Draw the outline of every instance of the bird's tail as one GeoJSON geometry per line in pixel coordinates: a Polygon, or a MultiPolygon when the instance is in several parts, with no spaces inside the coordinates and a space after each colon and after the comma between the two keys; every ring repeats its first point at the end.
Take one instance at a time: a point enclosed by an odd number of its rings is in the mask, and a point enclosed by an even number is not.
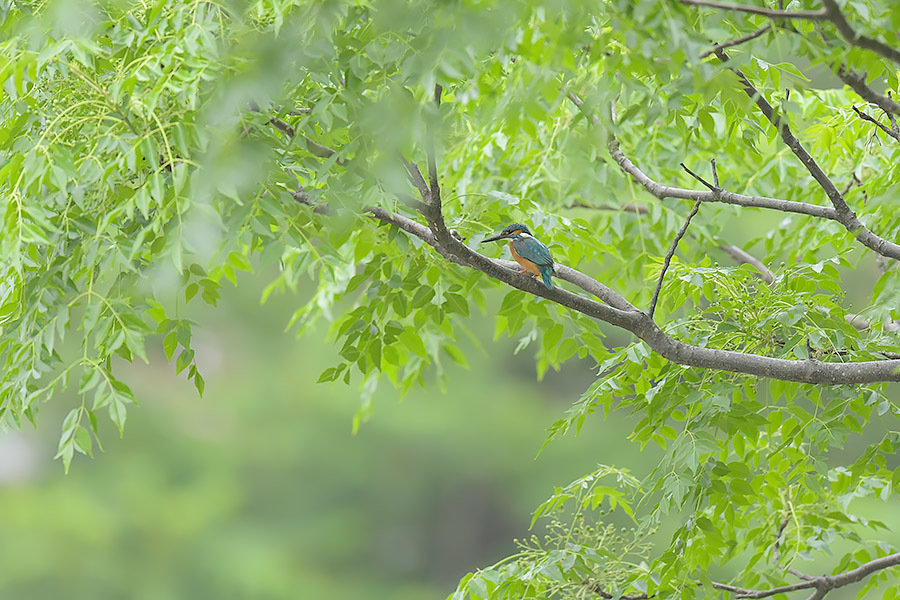
{"type": "Polygon", "coordinates": [[[552,290],[553,286],[551,282],[551,277],[553,273],[553,267],[548,265],[540,265],[539,267],[544,285],[546,286],[548,290],[552,290]]]}

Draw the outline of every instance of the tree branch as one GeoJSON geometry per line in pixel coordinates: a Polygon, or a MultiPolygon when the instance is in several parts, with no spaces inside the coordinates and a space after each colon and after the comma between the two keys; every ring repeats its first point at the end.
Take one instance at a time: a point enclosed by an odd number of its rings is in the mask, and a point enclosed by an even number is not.
{"type": "MultiPolygon", "coordinates": [[[[756,275],[766,283],[770,284],[774,281],[774,277],[772,273],[764,263],[749,253],[737,246],[724,243],[720,243],[718,247],[736,261],[741,264],[748,264],[756,268],[758,272],[756,275]]],[[[645,215],[649,213],[649,209],[645,205],[639,204],[629,203],[619,206],[608,204],[603,204],[594,206],[581,202],[576,202],[571,206],[581,208],[594,209],[612,211],[622,211],[640,215],[645,215]]]]}
{"type": "Polygon", "coordinates": [[[839,6],[835,0],[823,0],[825,18],[833,23],[838,31],[851,45],[870,50],[900,65],[900,51],[871,37],[860,34],[853,29],[841,11],[839,6]]]}
{"type": "MultiPolygon", "coordinates": [[[[614,135],[610,134],[607,143],[610,154],[619,167],[658,199],[675,198],[706,202],[718,202],[740,206],[762,208],[805,215],[837,221],[836,211],[831,208],[808,203],[739,194],[722,190],[718,192],[692,190],[662,185],[649,177],[621,152],[620,145],[614,135]]],[[[571,102],[578,108],[583,108],[583,101],[571,91],[568,95],[571,102]]],[[[593,124],[597,126],[603,126],[596,116],[589,115],[593,124]]]]}
{"type": "MultiPolygon", "coordinates": [[[[315,141],[311,138],[303,134],[300,135],[304,140],[308,151],[315,156],[326,159],[330,158],[336,154],[336,151],[315,141]]],[[[267,122],[283,133],[289,138],[294,138],[296,134],[295,129],[283,120],[273,117],[267,122]]],[[[255,102],[250,102],[248,108],[253,112],[263,112],[255,102]]],[[[302,114],[301,111],[310,109],[301,109],[298,111],[289,111],[288,114],[302,114]]],[[[338,159],[336,162],[342,166],[346,164],[346,159],[338,159]]]]}
{"type": "Polygon", "coordinates": [[[683,225],[675,237],[668,252],[665,257],[662,269],[660,273],[656,287],[648,309],[648,316],[652,319],[654,314],[665,275],[679,242],[685,234],[692,218],[696,215],[700,207],[701,201],[697,200],[688,214],[683,225]]]}
{"type": "MultiPolygon", "coordinates": [[[[638,310],[618,294],[585,274],[557,264],[554,271],[560,279],[571,282],[607,303],[599,302],[557,287],[550,289],[518,271],[511,262],[493,259],[480,254],[466,245],[446,227],[441,208],[424,202],[418,206],[428,223],[427,227],[409,218],[375,206],[365,208],[375,219],[395,226],[424,241],[440,255],[451,262],[480,271],[510,286],[543,298],[628,331],[646,343],[654,352],[675,363],[694,367],[727,371],[747,375],[816,384],[859,384],[900,380],[900,359],[841,363],[828,363],[815,360],[792,360],[690,345],[673,338],[655,324],[649,315],[638,310]]],[[[415,163],[402,160],[412,181],[425,201],[429,199],[431,191],[415,163]]],[[[708,199],[721,200],[727,193],[687,192],[704,196],[693,198],[697,204],[708,199]]],[[[612,138],[611,149],[619,144],[612,138]]],[[[786,202],[766,199],[777,204],[786,202]]],[[[814,209],[822,209],[809,204],[814,209]]]]}
{"type": "Polygon", "coordinates": [[[616,137],[610,136],[608,147],[610,154],[619,167],[658,199],[675,198],[706,202],[718,202],[740,206],[761,208],[806,215],[814,217],[838,221],[836,211],[832,208],[801,202],[764,197],[739,194],[723,190],[718,192],[693,190],[662,185],[649,177],[621,152],[620,145],[616,137]]]}
{"type": "Polygon", "coordinates": [[[408,176],[412,184],[416,187],[423,201],[427,206],[430,202],[431,196],[431,192],[418,166],[415,162],[407,160],[404,157],[402,160],[405,168],[406,168],[408,176]]]}
{"type": "Polygon", "coordinates": [[[900,565],[900,553],[895,553],[868,562],[852,570],[841,574],[830,576],[823,576],[818,579],[829,579],[832,589],[846,586],[859,581],[877,571],[895,566],[900,565]]]}
{"type": "MultiPolygon", "coordinates": [[[[839,215],[836,209],[807,203],[754,196],[748,196],[725,191],[716,192],[710,191],[705,192],[665,186],[653,180],[645,174],[621,152],[619,142],[611,133],[608,138],[608,148],[611,156],[624,172],[629,174],[632,178],[660,200],[671,197],[706,202],[720,202],[742,206],[764,208],[807,215],[836,221],[842,224],[849,232],[853,233],[858,241],[875,252],[887,257],[900,261],[900,246],[873,233],[863,225],[851,210],[849,214],[839,215]]],[[[583,108],[583,102],[573,93],[569,93],[568,98],[579,108],[583,108]]],[[[823,173],[824,180],[828,182],[843,202],[843,197],[823,173]]],[[[601,126],[600,120],[591,115],[592,122],[596,125],[601,126]]],[[[763,100],[772,113],[771,106],[763,100]]]]}
{"type": "Polygon", "coordinates": [[[740,45],[757,38],[763,35],[767,32],[771,30],[771,25],[767,25],[749,34],[721,43],[717,43],[710,49],[700,53],[699,58],[703,59],[723,49],[740,45]]]}
{"type": "MultiPolygon", "coordinates": [[[[432,205],[437,210],[441,210],[441,200],[440,189],[438,181],[433,132],[428,132],[427,137],[427,156],[430,190],[430,201],[425,201],[432,205]]],[[[441,85],[435,83],[433,98],[436,108],[440,109],[441,98],[443,89],[441,85]]]]}
{"type": "Polygon", "coordinates": [[[619,595],[617,596],[605,591],[597,584],[593,584],[590,589],[593,593],[607,600],[619,599],[620,600],[647,600],[651,597],[644,593],[633,595],[619,595]]]}
{"type": "MultiPolygon", "coordinates": [[[[457,239],[444,227],[437,227],[435,217],[427,217],[429,221],[428,235],[423,225],[401,222],[405,231],[418,236],[434,247],[441,255],[458,264],[478,270],[497,280],[524,291],[544,298],[581,313],[629,331],[648,344],[651,349],[672,362],[689,366],[714,369],[763,377],[817,384],[855,384],[885,381],[900,381],[900,360],[869,361],[852,363],[827,363],[814,360],[791,360],[695,346],[676,340],[667,334],[645,313],[626,307],[625,300],[615,301],[621,308],[595,301],[557,287],[550,290],[533,279],[506,266],[512,264],[491,259],[476,252],[457,239]]],[[[573,275],[580,275],[579,284],[586,283],[595,291],[606,287],[582,274],[557,266],[556,272],[566,281],[573,275]]]]}
{"type": "MultiPolygon", "coordinates": [[[[706,181],[701,177],[692,171],[683,163],[678,163],[686,172],[697,180],[701,183],[706,187],[715,193],[722,191],[717,182],[714,186],[706,181]]],[[[717,173],[714,172],[716,182],[718,179],[717,173]]]]}
{"type": "MultiPolygon", "coordinates": [[[[862,224],[855,213],[850,209],[839,190],[793,134],[786,120],[780,115],[775,114],[774,109],[750,82],[739,69],[731,69],[738,77],[745,92],[757,105],[769,121],[779,132],[784,142],[798,158],[810,174],[820,185],[834,206],[836,219],[849,231],[854,234],[859,242],[876,252],[900,261],[900,245],[877,236],[862,224]]],[[[724,52],[720,51],[716,55],[724,62],[728,60],[724,52]]]]}
{"type": "MultiPolygon", "coordinates": [[[[772,106],[747,78],[740,69],[732,68],[732,72],[736,74],[745,92],[755,103],[770,123],[774,126],[781,136],[784,143],[794,153],[810,174],[819,184],[823,189],[837,212],[837,217],[849,219],[855,216],[845,201],[841,193],[792,132],[788,122],[781,115],[776,114],[772,106]]],[[[724,62],[728,62],[728,57],[722,50],[715,54],[724,62]]]]}
{"type": "Polygon", "coordinates": [[[852,108],[859,118],[871,122],[888,135],[900,143],[900,132],[887,127],[874,118],[862,112],[855,105],[852,108]]]}
{"type": "Polygon", "coordinates": [[[738,246],[725,244],[720,244],[719,248],[731,256],[733,259],[742,264],[748,264],[754,267],[758,272],[758,277],[767,284],[771,285],[774,281],[774,277],[772,273],[764,263],[738,246]]]}
{"type": "Polygon", "coordinates": [[[824,9],[816,11],[788,11],[763,8],[759,7],[726,3],[708,0],[679,0],[683,4],[693,6],[701,6],[714,8],[731,11],[760,15],[775,19],[826,20],[827,14],[824,9]]]}
{"type": "MultiPolygon", "coordinates": [[[[891,125],[891,130],[896,133],[900,133],[900,128],[895,117],[893,113],[887,110],[882,109],[889,121],[891,125]]],[[[890,89],[887,93],[887,98],[892,101],[892,95],[890,89]]]]}
{"type": "Polygon", "coordinates": [[[758,590],[748,589],[721,583],[713,582],[712,585],[715,589],[719,589],[734,593],[736,598],[741,599],[759,599],[804,589],[811,589],[815,587],[815,582],[803,582],[795,584],[778,587],[766,590],[758,590]]]}
{"type": "Polygon", "coordinates": [[[878,106],[885,112],[894,115],[900,115],[900,103],[898,103],[891,98],[879,94],[867,85],[865,76],[846,69],[844,65],[840,65],[836,72],[837,76],[863,99],[878,106]]]}
{"type": "Polygon", "coordinates": [[[575,208],[595,209],[600,210],[629,212],[635,214],[644,215],[649,214],[649,210],[647,206],[641,204],[629,203],[618,205],[606,204],[592,205],[581,201],[577,201],[570,207],[575,208]]]}
{"type": "Polygon", "coordinates": [[[790,567],[782,567],[780,563],[779,550],[781,537],[790,520],[790,514],[787,514],[782,521],[773,544],[773,561],[776,567],[781,568],[785,568],[789,573],[802,580],[807,581],[812,581],[816,579],[815,577],[806,574],[800,571],[790,567]]]}
{"type": "Polygon", "coordinates": [[[846,19],[835,0],[822,0],[823,8],[816,11],[789,11],[770,9],[752,6],[732,4],[708,0],[679,0],[683,4],[693,6],[704,6],[723,10],[753,14],[764,16],[778,20],[797,20],[830,21],[849,44],[872,51],[883,57],[900,64],[900,51],[874,38],[857,33],[846,19]]]}
{"type": "Polygon", "coordinates": [[[816,589],[808,600],[823,598],[828,592],[857,582],[874,573],[900,564],[900,553],[895,553],[887,556],[872,560],[855,569],[836,575],[825,575],[814,577],[802,574],[797,575],[808,579],[800,583],[778,587],[767,590],[753,590],[716,582],[712,584],[714,588],[734,593],[737,599],[758,599],[805,589],[816,589]]]}

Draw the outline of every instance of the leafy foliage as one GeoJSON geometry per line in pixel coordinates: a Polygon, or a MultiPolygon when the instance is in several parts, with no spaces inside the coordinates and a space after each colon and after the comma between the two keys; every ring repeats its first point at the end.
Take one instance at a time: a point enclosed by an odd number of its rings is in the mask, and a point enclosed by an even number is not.
{"type": "MultiPolygon", "coordinates": [[[[732,68],[740,69],[792,127],[870,229],[888,240],[900,235],[898,145],[854,115],[855,94],[828,81],[838,65],[849,64],[897,91],[897,66],[865,49],[838,44],[833,23],[789,22],[686,6],[609,0],[593,10],[578,3],[295,2],[268,0],[247,4],[161,0],[153,4],[0,3],[0,214],[4,226],[0,246],[0,416],[7,427],[36,421],[38,404],[72,388],[81,400],[64,421],[58,453],[67,469],[76,452],[91,454],[103,412],[122,430],[134,396],[117,374],[120,361],[147,360],[146,342],[157,345],[204,392],[182,306],[199,300],[215,306],[221,288],[253,268],[278,271],[260,297],[289,291],[305,298],[288,325],[301,335],[320,317],[328,321],[341,358],[318,379],[358,384],[363,395],[356,426],[372,412],[372,392],[382,378],[404,391],[440,380],[448,362],[471,368],[465,342],[480,339],[470,323],[475,310],[493,315],[495,336],[518,336],[520,350],[533,349],[538,376],[575,356],[595,360],[599,378],[550,430],[550,438],[578,428],[595,411],[630,410],[639,418],[630,438],[665,448],[665,461],[638,483],[623,476],[600,496],[634,512],[640,529],[619,548],[642,558],[630,568],[598,550],[612,534],[598,519],[585,517],[569,529],[552,528],[548,544],[525,545],[515,561],[467,578],[456,595],[484,598],[520,593],[581,597],[600,585],[652,595],[694,597],[710,586],[712,566],[740,561],[736,580],[751,586],[785,580],[770,551],[780,534],[794,541],[782,551],[788,564],[828,551],[837,537],[859,544],[834,566],[840,572],[891,550],[863,537],[880,526],[852,512],[859,497],[896,503],[897,408],[888,385],[812,386],[683,367],[585,316],[516,290],[497,299],[481,273],[452,264],[417,237],[370,216],[373,205],[417,220],[400,156],[422,158],[436,135],[445,220],[471,247],[510,221],[526,221],[561,263],[582,269],[641,307],[648,304],[665,254],[687,211],[678,201],[657,202],[623,173],[604,151],[610,133],[654,179],[689,188],[697,183],[677,167],[715,160],[725,190],[822,205],[828,200],[742,88],[732,68]],[[727,66],[700,52],[767,24],[771,30],[729,50],[727,66]],[[872,427],[885,430],[884,439],[859,454],[849,442],[872,427]],[[676,520],[682,524],[650,552],[644,533],[676,520]],[[427,100],[436,82],[447,90],[440,108],[427,100]],[[566,99],[573,90],[586,100],[581,111],[566,99]]],[[[848,362],[878,359],[896,350],[897,268],[875,275],[874,260],[838,222],[704,203],[664,280],[657,314],[668,334],[687,344],[805,361],[848,362]],[[751,266],[733,266],[722,241],[752,250],[773,273],[770,284],[751,266]]],[[[847,18],[886,40],[900,25],[900,15],[885,1],[844,5],[847,18]]],[[[580,515],[600,507],[571,490],[580,515]]],[[[818,8],[804,0],[790,10],[818,8]]]]}
{"type": "MultiPolygon", "coordinates": [[[[631,516],[631,509],[621,490],[599,484],[606,475],[614,475],[617,484],[631,491],[639,485],[638,481],[623,471],[602,465],[597,471],[557,490],[551,498],[536,510],[535,519],[549,519],[548,532],[543,538],[533,535],[530,539],[517,542],[520,552],[490,568],[482,570],[463,579],[452,600],[467,598],[583,598],[602,593],[621,593],[636,567],[646,570],[650,546],[647,539],[650,532],[617,527],[599,520],[619,505],[631,516]],[[600,510],[605,503],[610,509],[600,510]]],[[[635,585],[645,591],[641,581],[635,585]]]]}

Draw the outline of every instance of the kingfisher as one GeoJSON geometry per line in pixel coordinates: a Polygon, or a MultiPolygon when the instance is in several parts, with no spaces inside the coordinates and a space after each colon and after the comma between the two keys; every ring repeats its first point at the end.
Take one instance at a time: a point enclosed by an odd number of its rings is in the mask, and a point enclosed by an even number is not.
{"type": "Polygon", "coordinates": [[[508,239],[511,253],[516,262],[523,267],[522,273],[530,273],[535,280],[540,275],[547,289],[552,290],[551,276],[554,270],[554,262],[548,247],[533,236],[526,225],[519,223],[513,223],[504,228],[500,234],[484,239],[481,243],[508,239]]]}

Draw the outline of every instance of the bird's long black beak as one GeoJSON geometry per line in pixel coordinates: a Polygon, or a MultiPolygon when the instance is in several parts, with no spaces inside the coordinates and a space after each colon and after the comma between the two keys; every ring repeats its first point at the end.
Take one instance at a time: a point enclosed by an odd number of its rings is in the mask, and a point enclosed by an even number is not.
{"type": "Polygon", "coordinates": [[[498,235],[482,240],[481,243],[491,242],[500,240],[509,239],[506,235],[502,234],[498,234],[498,235]]]}

